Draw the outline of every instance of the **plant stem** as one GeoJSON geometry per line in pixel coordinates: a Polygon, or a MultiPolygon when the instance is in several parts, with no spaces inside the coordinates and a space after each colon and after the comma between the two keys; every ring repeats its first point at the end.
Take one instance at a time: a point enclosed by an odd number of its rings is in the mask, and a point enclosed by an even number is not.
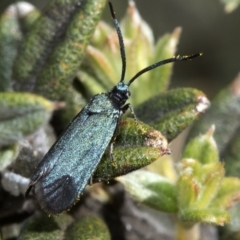
{"type": "Polygon", "coordinates": [[[176,240],[200,240],[200,224],[191,224],[191,225],[183,223],[184,222],[177,221],[176,227],[177,225],[176,232],[176,240]]]}

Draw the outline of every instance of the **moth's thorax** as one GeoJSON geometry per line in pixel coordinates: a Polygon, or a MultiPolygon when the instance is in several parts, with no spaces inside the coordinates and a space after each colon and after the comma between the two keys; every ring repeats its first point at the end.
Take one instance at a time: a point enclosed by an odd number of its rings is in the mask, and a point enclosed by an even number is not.
{"type": "Polygon", "coordinates": [[[129,90],[129,86],[128,85],[123,83],[124,82],[120,82],[109,92],[109,96],[112,102],[115,107],[119,108],[125,104],[125,103],[129,98],[131,94],[129,90]]]}

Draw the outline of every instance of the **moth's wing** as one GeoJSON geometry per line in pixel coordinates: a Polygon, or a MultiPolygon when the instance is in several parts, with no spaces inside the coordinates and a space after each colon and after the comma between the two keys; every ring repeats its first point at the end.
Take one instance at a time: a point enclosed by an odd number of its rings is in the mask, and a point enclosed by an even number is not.
{"type": "Polygon", "coordinates": [[[35,188],[35,193],[39,203],[45,211],[51,214],[57,214],[71,207],[84,189],[90,178],[97,166],[113,135],[117,125],[119,117],[119,115],[117,114],[108,115],[100,113],[96,114],[89,114],[82,112],[87,116],[83,119],[81,119],[80,124],[76,121],[78,116],[76,117],[62,136],[54,146],[50,150],[40,164],[32,178],[32,184],[35,188]]]}
{"type": "Polygon", "coordinates": [[[30,191],[32,186],[34,186],[39,179],[40,179],[44,176],[51,171],[56,164],[60,164],[57,162],[60,161],[60,157],[62,153],[66,146],[66,143],[70,143],[70,142],[74,141],[75,133],[79,132],[84,126],[89,116],[85,107],[79,113],[70,123],[66,129],[56,142],[53,145],[38,165],[33,174],[31,178],[31,183],[30,181],[29,187],[26,193],[27,196],[30,191]]]}

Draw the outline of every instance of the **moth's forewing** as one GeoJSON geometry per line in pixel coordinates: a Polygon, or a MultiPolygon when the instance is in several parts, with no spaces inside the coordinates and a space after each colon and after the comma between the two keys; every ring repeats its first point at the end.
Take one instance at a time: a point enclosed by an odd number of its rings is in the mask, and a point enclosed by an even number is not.
{"type": "Polygon", "coordinates": [[[45,156],[37,168],[32,177],[30,185],[34,187],[35,194],[38,201],[43,210],[50,214],[57,214],[70,208],[74,203],[82,192],[100,161],[102,156],[110,142],[117,126],[117,124],[121,115],[121,111],[113,106],[106,93],[94,96],[86,107],[75,117],[66,130],[45,156]]]}

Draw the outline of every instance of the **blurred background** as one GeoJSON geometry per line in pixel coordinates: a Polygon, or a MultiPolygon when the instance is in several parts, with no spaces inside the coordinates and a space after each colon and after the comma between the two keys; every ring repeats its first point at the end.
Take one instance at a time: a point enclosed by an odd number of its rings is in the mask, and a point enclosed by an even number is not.
{"type": "MultiPolygon", "coordinates": [[[[178,54],[190,54],[200,52],[204,54],[201,58],[195,60],[190,63],[185,63],[175,64],[171,87],[195,87],[204,91],[210,99],[224,86],[231,82],[239,72],[240,50],[240,32],[239,28],[240,20],[240,7],[229,14],[225,13],[223,4],[218,0],[213,1],[205,0],[193,0],[195,1],[183,0],[179,1],[173,0],[153,0],[149,1],[143,0],[135,0],[136,4],[143,19],[153,28],[155,39],[168,32],[172,32],[175,27],[181,26],[183,30],[178,47],[178,54]]],[[[127,0],[112,0],[118,19],[121,19],[125,12],[127,5],[127,0]]],[[[29,0],[29,2],[41,9],[47,4],[49,0],[29,0]]],[[[0,11],[3,11],[5,7],[15,1],[7,0],[0,0],[0,11]]],[[[104,19],[109,22],[112,21],[107,7],[104,13],[104,19]]]]}
{"type": "MultiPolygon", "coordinates": [[[[204,91],[210,99],[224,86],[234,79],[240,70],[239,66],[240,56],[240,32],[239,28],[240,20],[240,8],[229,14],[224,12],[224,5],[218,0],[213,1],[205,0],[193,0],[195,1],[183,0],[179,1],[173,0],[153,0],[149,1],[139,0],[135,0],[141,15],[153,29],[156,39],[163,34],[167,32],[171,32],[175,27],[182,26],[182,33],[178,47],[178,54],[189,54],[199,52],[204,52],[202,57],[186,64],[175,64],[171,87],[184,86],[193,86],[204,91]]],[[[115,7],[118,16],[122,16],[126,7],[126,1],[119,1],[113,0],[115,7]]]]}

